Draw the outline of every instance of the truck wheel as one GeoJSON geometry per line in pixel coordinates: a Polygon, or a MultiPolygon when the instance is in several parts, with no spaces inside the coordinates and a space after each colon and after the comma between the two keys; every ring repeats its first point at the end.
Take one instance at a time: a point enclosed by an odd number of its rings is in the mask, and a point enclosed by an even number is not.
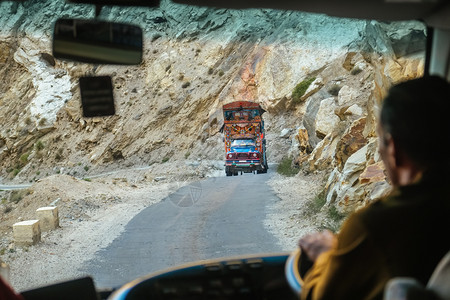
{"type": "Polygon", "coordinates": [[[232,176],[232,172],[231,172],[229,167],[227,167],[225,168],[226,176],[232,176]]]}
{"type": "Polygon", "coordinates": [[[239,175],[238,172],[234,172],[233,175],[234,176],[238,176],[239,175]]]}

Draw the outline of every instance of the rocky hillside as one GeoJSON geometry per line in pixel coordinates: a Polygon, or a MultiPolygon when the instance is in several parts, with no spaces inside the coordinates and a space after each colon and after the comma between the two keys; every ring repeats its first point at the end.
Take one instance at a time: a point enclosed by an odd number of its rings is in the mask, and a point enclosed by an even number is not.
{"type": "Polygon", "coordinates": [[[376,150],[375,121],[381,101],[391,83],[422,75],[425,28],[418,23],[388,24],[371,21],[337,20],[325,16],[283,11],[261,10],[238,11],[188,7],[164,1],[158,9],[135,8],[131,9],[103,8],[100,17],[109,20],[132,22],[144,27],[146,40],[144,61],[140,66],[124,67],[82,64],[55,60],[51,54],[52,23],[59,17],[94,17],[93,6],[67,4],[62,0],[36,0],[22,3],[0,2],[0,9],[0,125],[0,176],[3,182],[32,182],[49,175],[60,173],[83,177],[103,171],[134,166],[146,166],[170,162],[179,164],[178,172],[195,172],[200,163],[222,160],[224,153],[220,128],[223,123],[221,105],[234,100],[252,100],[260,103],[266,110],[269,162],[275,163],[288,155],[306,172],[325,169],[330,174],[326,188],[327,202],[336,205],[342,211],[352,210],[382,195],[388,188],[376,150]],[[109,74],[113,79],[117,114],[113,117],[86,119],[81,117],[80,98],[77,84],[79,76],[109,74]],[[355,199],[367,199],[360,203],[355,199]]]}

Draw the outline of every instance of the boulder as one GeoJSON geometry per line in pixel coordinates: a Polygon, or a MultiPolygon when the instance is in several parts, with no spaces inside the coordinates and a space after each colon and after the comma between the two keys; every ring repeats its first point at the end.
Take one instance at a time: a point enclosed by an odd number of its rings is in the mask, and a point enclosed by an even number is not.
{"type": "Polygon", "coordinates": [[[351,124],[351,125],[346,131],[337,144],[335,157],[337,166],[339,170],[342,170],[348,158],[352,155],[357,151],[367,144],[367,138],[363,134],[364,129],[366,124],[366,118],[360,118],[351,124]]]}
{"type": "Polygon", "coordinates": [[[385,26],[386,32],[390,40],[392,48],[397,58],[425,50],[426,46],[426,32],[421,23],[417,21],[410,21],[408,22],[402,22],[401,26],[385,26]]]}
{"type": "Polygon", "coordinates": [[[352,211],[355,207],[357,202],[364,201],[365,197],[364,196],[365,192],[361,185],[355,184],[359,181],[359,176],[365,168],[367,161],[366,155],[369,147],[366,145],[357,151],[348,158],[342,170],[335,168],[332,173],[327,184],[328,193],[327,194],[327,203],[336,203],[339,210],[345,212],[352,211]]]}
{"type": "Polygon", "coordinates": [[[311,153],[312,149],[310,144],[309,143],[309,136],[308,132],[305,128],[301,127],[300,129],[299,127],[296,137],[297,139],[299,144],[299,148],[301,153],[311,153]]]}
{"type": "Polygon", "coordinates": [[[28,246],[33,245],[41,241],[41,232],[40,227],[39,220],[26,220],[28,221],[23,221],[13,224],[13,235],[15,244],[19,246],[28,246]]]}
{"type": "Polygon", "coordinates": [[[305,100],[318,91],[323,87],[324,83],[322,78],[318,77],[312,82],[303,95],[303,96],[300,97],[301,102],[305,101],[305,100]]]}
{"type": "Polygon", "coordinates": [[[340,120],[338,116],[334,113],[336,108],[335,100],[334,97],[330,97],[321,101],[319,109],[316,116],[315,125],[316,133],[318,137],[324,137],[332,132],[333,130],[338,124],[340,120]]]}
{"type": "Polygon", "coordinates": [[[285,128],[283,129],[282,129],[279,137],[282,138],[288,138],[290,134],[291,130],[292,129],[285,128]]]}
{"type": "Polygon", "coordinates": [[[422,54],[413,55],[394,60],[393,59],[388,61],[384,69],[384,75],[390,79],[394,84],[410,79],[422,76],[424,68],[424,58],[422,54]]]}
{"type": "Polygon", "coordinates": [[[384,162],[380,161],[378,162],[367,166],[364,171],[360,174],[359,178],[359,182],[362,184],[367,184],[377,182],[383,182],[386,180],[386,176],[384,172],[385,170],[384,162]]]}
{"type": "Polygon", "coordinates": [[[339,90],[338,97],[338,105],[341,106],[345,105],[349,105],[353,104],[353,103],[360,92],[355,89],[350,87],[346,85],[345,85],[339,90]]]}
{"type": "Polygon", "coordinates": [[[42,232],[53,230],[59,227],[59,220],[58,207],[41,207],[36,210],[36,214],[40,222],[40,227],[42,232]]]}
{"type": "Polygon", "coordinates": [[[322,170],[329,169],[332,164],[337,143],[340,140],[331,134],[329,134],[320,142],[317,145],[312,152],[308,159],[309,167],[310,171],[318,170],[322,170]]]}

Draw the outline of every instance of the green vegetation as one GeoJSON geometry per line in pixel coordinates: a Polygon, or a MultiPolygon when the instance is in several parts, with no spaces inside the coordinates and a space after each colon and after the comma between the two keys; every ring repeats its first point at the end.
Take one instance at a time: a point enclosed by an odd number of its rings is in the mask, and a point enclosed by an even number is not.
{"type": "Polygon", "coordinates": [[[294,102],[295,103],[299,103],[301,100],[301,98],[305,93],[311,84],[317,78],[313,77],[310,77],[297,84],[292,93],[292,98],[294,102]]]}
{"type": "Polygon", "coordinates": [[[20,168],[17,168],[12,171],[13,177],[17,176],[18,174],[21,170],[20,168]]]}
{"type": "Polygon", "coordinates": [[[42,141],[38,140],[35,144],[35,149],[38,151],[40,151],[44,149],[45,147],[44,143],[42,141]]]}
{"type": "Polygon", "coordinates": [[[224,75],[224,71],[223,70],[219,70],[218,75],[219,77],[220,75],[220,77],[224,75]]]}
{"type": "Polygon", "coordinates": [[[316,195],[314,199],[308,203],[307,204],[307,211],[311,214],[315,214],[319,213],[321,209],[326,203],[325,190],[323,190],[317,195],[316,195]]]}
{"type": "Polygon", "coordinates": [[[343,220],[345,216],[345,215],[340,213],[336,208],[334,205],[331,205],[328,210],[327,213],[328,218],[335,222],[339,222],[343,220]]]}
{"type": "Polygon", "coordinates": [[[30,154],[29,153],[25,153],[21,155],[20,157],[20,161],[24,166],[28,161],[28,159],[30,154]]]}
{"type": "Polygon", "coordinates": [[[208,70],[208,74],[211,75],[214,73],[214,69],[213,68],[209,68],[208,70]]]}
{"type": "Polygon", "coordinates": [[[24,190],[15,190],[11,192],[10,196],[9,201],[14,203],[16,204],[21,201],[24,197],[32,193],[30,190],[26,189],[24,190]]]}
{"type": "Polygon", "coordinates": [[[10,212],[11,210],[12,212],[12,207],[10,206],[6,206],[4,209],[4,214],[6,214],[10,212]]]}
{"type": "Polygon", "coordinates": [[[93,181],[89,178],[83,178],[84,181],[90,182],[93,181]]]}
{"type": "Polygon", "coordinates": [[[87,171],[89,170],[89,166],[84,166],[84,170],[87,171]]]}
{"type": "Polygon", "coordinates": [[[166,157],[168,156],[164,157],[162,160],[162,163],[165,163],[170,160],[170,157],[166,157]]]}
{"type": "Polygon", "coordinates": [[[38,126],[43,126],[47,123],[47,119],[46,118],[42,118],[43,119],[40,119],[38,124],[40,125],[38,126]]]}
{"type": "Polygon", "coordinates": [[[186,160],[190,155],[190,152],[186,152],[184,157],[185,157],[186,160]]]}
{"type": "Polygon", "coordinates": [[[294,176],[299,172],[299,168],[292,165],[293,158],[283,158],[281,162],[279,164],[277,168],[277,172],[282,175],[290,177],[294,176]]]}
{"type": "Polygon", "coordinates": [[[186,88],[190,86],[190,82],[188,81],[186,82],[184,82],[181,87],[184,88],[186,88]]]}

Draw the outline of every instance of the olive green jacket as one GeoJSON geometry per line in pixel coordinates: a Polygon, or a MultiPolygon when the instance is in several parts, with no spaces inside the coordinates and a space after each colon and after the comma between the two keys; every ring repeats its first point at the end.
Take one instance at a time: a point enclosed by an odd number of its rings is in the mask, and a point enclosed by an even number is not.
{"type": "Polygon", "coordinates": [[[343,226],[338,236],[338,243],[337,248],[320,255],[312,267],[306,274],[301,294],[301,299],[344,299],[348,300],[367,299],[382,299],[384,286],[391,277],[403,276],[414,277],[425,285],[439,260],[450,250],[450,181],[435,177],[421,182],[394,190],[389,197],[379,200],[350,216],[343,226]]]}

